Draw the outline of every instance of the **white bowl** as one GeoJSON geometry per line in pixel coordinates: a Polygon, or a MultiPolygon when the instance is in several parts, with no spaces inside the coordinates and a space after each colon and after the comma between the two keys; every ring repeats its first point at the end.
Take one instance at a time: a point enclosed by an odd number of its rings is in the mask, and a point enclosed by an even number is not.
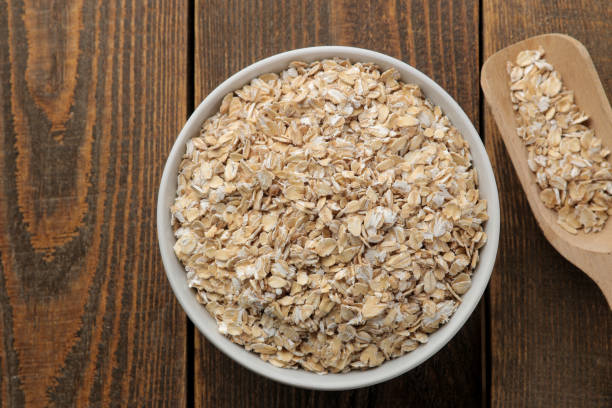
{"type": "Polygon", "coordinates": [[[368,386],[391,379],[416,367],[440,350],[462,327],[477,305],[488,283],[495,261],[498,244],[500,224],[498,193],[493,171],[481,139],[467,116],[454,99],[429,77],[403,62],[383,54],[363,49],[338,46],[323,46],[295,50],[275,55],[248,66],[225,81],[209,94],[193,113],[180,133],[170,153],[163,172],[157,203],[157,222],[159,243],[164,266],[173,290],[180,303],[193,323],[207,339],[228,356],[245,367],[268,378],[293,386],[321,390],[342,390],[368,386]],[[262,360],[256,355],[235,344],[219,333],[216,322],[196,299],[195,290],[188,288],[185,270],[172,251],[175,240],[171,226],[169,209],[176,195],[178,166],[185,151],[186,142],[198,133],[204,120],[216,113],[223,97],[263,73],[283,71],[291,61],[300,60],[309,62],[334,57],[348,58],[353,62],[373,62],[383,69],[395,67],[401,75],[402,81],[418,84],[428,99],[440,107],[470,145],[474,167],[478,170],[480,194],[488,201],[489,219],[484,227],[489,240],[481,250],[479,263],[474,273],[471,287],[463,297],[463,301],[449,321],[429,337],[429,341],[403,356],[386,362],[377,368],[340,374],[320,375],[302,370],[278,368],[262,360]]]}

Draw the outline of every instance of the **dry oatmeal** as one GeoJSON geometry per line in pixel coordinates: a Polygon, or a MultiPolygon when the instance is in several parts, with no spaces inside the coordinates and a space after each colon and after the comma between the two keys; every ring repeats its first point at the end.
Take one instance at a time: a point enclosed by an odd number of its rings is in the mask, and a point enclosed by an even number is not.
{"type": "Polygon", "coordinates": [[[519,53],[515,63],[508,62],[511,96],[517,122],[517,133],[527,147],[529,168],[535,173],[541,199],[545,206],[558,212],[557,221],[562,228],[574,235],[580,230],[587,233],[601,230],[612,211],[612,173],[608,157],[610,151],[587,125],[589,117],[576,106],[573,92],[564,86],[560,74],[543,57],[545,51],[541,48],[537,50],[526,50],[519,53]]]}
{"type": "Polygon", "coordinates": [[[477,173],[472,165],[468,144],[439,108],[426,100],[418,86],[401,82],[397,70],[380,71],[375,65],[338,59],[310,63],[294,62],[281,74],[265,74],[224,98],[218,113],[204,122],[199,136],[189,140],[179,171],[177,197],[171,209],[176,241],[174,251],[187,270],[189,285],[197,290],[198,299],[216,320],[220,332],[277,367],[300,368],[320,373],[336,373],[376,366],[415,349],[452,316],[469,287],[480,249],[487,240],[482,226],[487,219],[487,202],[479,197],[477,173]]]}

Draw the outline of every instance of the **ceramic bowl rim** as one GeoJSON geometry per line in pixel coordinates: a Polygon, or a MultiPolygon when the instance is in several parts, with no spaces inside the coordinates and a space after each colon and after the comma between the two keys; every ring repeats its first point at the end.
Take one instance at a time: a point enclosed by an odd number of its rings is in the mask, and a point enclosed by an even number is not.
{"type": "Polygon", "coordinates": [[[389,380],[418,366],[431,357],[449,342],[465,323],[478,304],[486,288],[493,269],[498,247],[500,224],[498,192],[492,168],[483,144],[474,126],[456,101],[433,80],[413,67],[399,60],[377,52],[360,48],[339,46],[321,46],[298,49],[277,54],[254,63],[234,74],[211,92],[194,111],[182,129],[168,156],[161,179],[157,203],[157,219],[158,239],[164,267],[174,293],[182,307],[199,331],[222,352],[241,365],[261,375],[284,384],[304,388],[322,390],[344,390],[368,386],[389,380]],[[300,369],[288,369],[278,368],[262,360],[254,354],[235,344],[218,332],[214,320],[196,299],[194,291],[188,287],[184,269],[174,254],[172,247],[175,241],[170,224],[169,207],[176,194],[177,170],[187,140],[197,133],[202,122],[217,111],[222,99],[226,94],[239,88],[257,76],[267,72],[278,72],[295,60],[312,61],[335,57],[348,58],[353,62],[374,62],[382,68],[396,67],[404,81],[415,83],[420,86],[427,98],[440,107],[469,143],[474,165],[478,172],[481,195],[487,199],[489,219],[485,225],[488,241],[481,250],[479,263],[474,273],[471,287],[463,297],[462,303],[448,322],[429,337],[429,341],[413,351],[373,369],[337,374],[320,375],[300,369]]]}

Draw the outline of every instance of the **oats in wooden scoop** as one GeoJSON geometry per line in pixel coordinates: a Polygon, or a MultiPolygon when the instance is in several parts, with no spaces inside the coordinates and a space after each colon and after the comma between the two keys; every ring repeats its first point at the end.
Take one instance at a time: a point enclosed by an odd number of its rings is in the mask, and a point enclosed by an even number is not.
{"type": "Polygon", "coordinates": [[[575,234],[580,230],[587,233],[601,231],[612,211],[612,169],[607,158],[610,152],[587,124],[588,116],[578,108],[574,100],[574,93],[563,85],[560,74],[543,57],[545,51],[541,48],[537,50],[526,50],[519,53],[515,63],[508,62],[511,96],[517,122],[517,134],[525,143],[528,153],[528,164],[531,171],[535,173],[537,183],[540,188],[540,198],[545,206],[557,211],[557,223],[568,232],[575,234]]]}

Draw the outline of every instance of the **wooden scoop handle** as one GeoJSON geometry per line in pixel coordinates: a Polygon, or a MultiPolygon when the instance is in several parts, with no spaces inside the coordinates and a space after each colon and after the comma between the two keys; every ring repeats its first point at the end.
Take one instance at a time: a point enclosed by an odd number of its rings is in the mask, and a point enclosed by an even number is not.
{"type": "Polygon", "coordinates": [[[604,295],[611,310],[612,310],[612,253],[595,252],[589,251],[570,245],[566,241],[559,239],[559,237],[547,234],[545,229],[543,229],[549,240],[555,249],[573,264],[579,268],[585,273],[597,284],[604,295]]]}
{"type": "Polygon", "coordinates": [[[581,258],[580,262],[584,265],[575,264],[581,269],[588,275],[589,275],[602,291],[609,305],[610,309],[612,309],[612,254],[601,254],[593,253],[581,258]]]}

